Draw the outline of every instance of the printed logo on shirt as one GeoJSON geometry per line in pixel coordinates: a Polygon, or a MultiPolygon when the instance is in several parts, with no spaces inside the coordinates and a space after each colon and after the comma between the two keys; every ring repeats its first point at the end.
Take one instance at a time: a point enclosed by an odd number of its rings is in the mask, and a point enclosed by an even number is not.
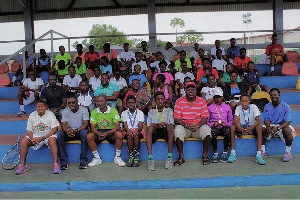
{"type": "Polygon", "coordinates": [[[42,122],[41,122],[37,124],[36,127],[39,132],[44,132],[46,130],[47,126],[42,122]]]}
{"type": "Polygon", "coordinates": [[[105,129],[109,127],[110,125],[110,121],[109,121],[105,119],[104,119],[100,121],[99,124],[99,125],[105,129]]]}

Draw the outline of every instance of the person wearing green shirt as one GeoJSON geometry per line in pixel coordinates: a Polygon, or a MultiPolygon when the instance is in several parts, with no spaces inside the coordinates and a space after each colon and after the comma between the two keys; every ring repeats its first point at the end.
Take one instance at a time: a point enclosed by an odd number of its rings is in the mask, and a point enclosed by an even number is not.
{"type": "Polygon", "coordinates": [[[71,63],[72,58],[71,58],[70,54],[65,52],[65,47],[63,46],[59,46],[59,51],[60,53],[56,55],[54,62],[54,65],[52,65],[56,67],[57,63],[61,60],[64,60],[66,65],[70,65],[71,63]]]}
{"type": "MultiPolygon", "coordinates": [[[[230,77],[230,73],[234,70],[234,66],[230,63],[229,62],[226,66],[226,72],[223,73],[223,79],[222,81],[225,87],[225,83],[230,83],[231,81],[230,77]]],[[[236,82],[241,82],[241,79],[239,75],[238,76],[236,82]]]]}
{"type": "Polygon", "coordinates": [[[183,49],[181,52],[180,50],[180,59],[177,59],[175,62],[175,70],[178,70],[176,71],[181,72],[182,70],[181,65],[181,61],[186,61],[187,63],[188,68],[191,69],[192,69],[192,65],[190,59],[186,58],[186,53],[183,49]]]}
{"type": "Polygon", "coordinates": [[[74,66],[75,68],[76,74],[80,75],[82,79],[82,80],[87,81],[88,78],[87,73],[87,69],[85,64],[83,63],[82,62],[82,58],[78,56],[79,57],[76,57],[74,66]]]}
{"type": "Polygon", "coordinates": [[[87,138],[88,145],[91,150],[93,155],[93,160],[87,166],[92,167],[102,164],[102,161],[97,150],[97,145],[105,140],[112,144],[115,144],[116,148],[116,154],[114,160],[114,164],[118,165],[118,166],[122,167],[126,166],[125,162],[121,159],[121,151],[123,143],[123,135],[120,129],[120,123],[121,119],[118,111],[114,108],[107,105],[107,101],[105,95],[101,95],[94,98],[95,103],[97,108],[92,111],[90,119],[92,133],[88,133],[87,138]]]}
{"type": "Polygon", "coordinates": [[[56,68],[55,66],[56,74],[58,77],[59,84],[60,82],[61,84],[65,76],[69,74],[69,67],[68,65],[66,66],[64,61],[62,60],[60,60],[57,64],[56,68]]]}

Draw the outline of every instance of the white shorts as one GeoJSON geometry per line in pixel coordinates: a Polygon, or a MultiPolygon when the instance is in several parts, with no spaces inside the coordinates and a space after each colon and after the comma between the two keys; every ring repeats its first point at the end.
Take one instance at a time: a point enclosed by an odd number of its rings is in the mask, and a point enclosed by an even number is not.
{"type": "MultiPolygon", "coordinates": [[[[276,132],[274,135],[278,135],[284,143],[285,141],[285,139],[282,132],[282,128],[281,130],[276,132]]],[[[291,135],[292,133],[293,139],[295,136],[295,132],[294,128],[290,125],[289,124],[289,129],[290,127],[292,131],[291,135]]],[[[267,140],[269,140],[274,136],[272,135],[268,135],[267,138],[267,140]]],[[[272,124],[269,126],[275,126],[275,127],[280,125],[278,124],[272,124]]],[[[266,126],[264,125],[261,127],[266,128],[266,126]]]]}
{"type": "MultiPolygon", "coordinates": [[[[42,140],[39,144],[31,146],[31,147],[33,150],[37,150],[41,148],[43,145],[47,145],[48,149],[50,149],[49,146],[49,138],[53,137],[57,138],[57,137],[56,133],[55,135],[53,135],[43,141],[42,140]]],[[[26,137],[27,138],[30,140],[31,140],[27,134],[26,137]]]]}
{"type": "MultiPolygon", "coordinates": [[[[26,98],[28,99],[23,98],[23,103],[24,105],[28,105],[34,102],[35,101],[34,92],[30,91],[28,92],[30,93],[29,97],[26,98]]],[[[40,91],[39,93],[39,97],[41,95],[40,91]]]]}

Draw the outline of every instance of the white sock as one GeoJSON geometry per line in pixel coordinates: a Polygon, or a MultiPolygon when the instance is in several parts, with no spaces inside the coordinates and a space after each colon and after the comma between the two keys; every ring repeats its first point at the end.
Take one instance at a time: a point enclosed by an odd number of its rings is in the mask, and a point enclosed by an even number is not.
{"type": "Polygon", "coordinates": [[[223,154],[227,154],[227,152],[223,152],[223,154]]]}
{"type": "Polygon", "coordinates": [[[265,145],[261,145],[261,150],[264,154],[266,152],[265,147],[265,145]]]}
{"type": "Polygon", "coordinates": [[[276,69],[274,67],[271,67],[271,72],[272,72],[276,69]]]}
{"type": "Polygon", "coordinates": [[[257,155],[261,155],[261,151],[257,151],[257,155]]]}
{"type": "Polygon", "coordinates": [[[13,82],[15,82],[17,77],[15,76],[13,76],[12,81],[13,82]]]}
{"type": "Polygon", "coordinates": [[[231,154],[236,154],[235,150],[231,150],[231,154]]]}
{"type": "Polygon", "coordinates": [[[25,111],[24,106],[25,105],[20,105],[20,109],[21,111],[25,111]]]}
{"type": "Polygon", "coordinates": [[[116,157],[120,157],[121,155],[121,150],[116,149],[116,157]]]}
{"type": "Polygon", "coordinates": [[[286,152],[290,153],[291,151],[291,146],[286,146],[286,152]]]}
{"type": "Polygon", "coordinates": [[[99,154],[97,150],[93,151],[92,152],[92,153],[95,159],[96,158],[100,159],[100,158],[99,154]]]}

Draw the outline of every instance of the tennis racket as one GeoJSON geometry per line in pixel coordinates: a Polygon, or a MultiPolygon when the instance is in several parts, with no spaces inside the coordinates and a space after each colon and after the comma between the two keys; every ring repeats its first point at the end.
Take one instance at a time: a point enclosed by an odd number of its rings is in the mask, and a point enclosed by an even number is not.
{"type": "Polygon", "coordinates": [[[141,106],[142,107],[146,106],[149,102],[151,97],[151,95],[149,91],[145,89],[142,89],[138,91],[136,95],[136,99],[137,105],[141,106]]]}
{"type": "Polygon", "coordinates": [[[19,142],[22,134],[19,134],[16,144],[5,154],[2,160],[2,167],[7,170],[10,170],[15,168],[18,164],[20,159],[20,155],[19,142]]]}

